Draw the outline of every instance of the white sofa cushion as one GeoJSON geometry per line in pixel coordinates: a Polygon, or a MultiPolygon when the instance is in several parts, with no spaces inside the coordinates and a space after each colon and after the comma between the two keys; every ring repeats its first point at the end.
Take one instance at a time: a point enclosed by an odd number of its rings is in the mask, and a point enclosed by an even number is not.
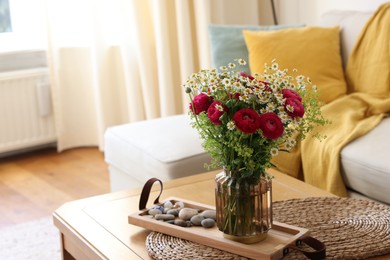
{"type": "Polygon", "coordinates": [[[379,125],[367,134],[353,141],[343,148],[341,152],[341,165],[343,178],[347,186],[352,189],[377,200],[390,204],[390,135],[390,118],[385,118],[379,125]]]}
{"type": "MultiPolygon", "coordinates": [[[[107,130],[105,134],[105,159],[108,164],[129,175],[141,183],[145,183],[150,177],[156,177],[164,181],[197,173],[205,172],[204,163],[210,162],[210,158],[202,147],[198,134],[191,126],[189,117],[186,115],[177,115],[168,117],[138,122],[112,127],[107,130]]],[[[138,185],[128,184],[129,188],[138,185]]]]}
{"type": "Polygon", "coordinates": [[[373,12],[371,11],[364,12],[360,11],[353,11],[335,10],[323,14],[321,17],[321,26],[340,26],[340,31],[341,53],[344,66],[346,66],[349,56],[354,46],[356,40],[362,29],[366,23],[368,19],[372,16],[373,12]]]}

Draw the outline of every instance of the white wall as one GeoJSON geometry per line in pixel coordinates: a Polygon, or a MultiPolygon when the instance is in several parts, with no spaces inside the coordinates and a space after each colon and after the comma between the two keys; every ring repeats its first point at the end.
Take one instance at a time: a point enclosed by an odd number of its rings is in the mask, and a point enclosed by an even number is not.
{"type": "Polygon", "coordinates": [[[371,11],[376,10],[380,5],[384,3],[389,2],[388,0],[274,0],[277,6],[279,24],[292,24],[296,23],[305,24],[311,26],[319,25],[321,15],[326,12],[332,10],[348,10],[371,11]]]}

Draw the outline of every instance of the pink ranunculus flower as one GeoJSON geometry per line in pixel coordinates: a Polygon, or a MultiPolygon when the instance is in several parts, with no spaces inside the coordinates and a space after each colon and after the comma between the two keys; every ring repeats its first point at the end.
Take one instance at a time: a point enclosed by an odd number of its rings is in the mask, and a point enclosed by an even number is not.
{"type": "Polygon", "coordinates": [[[300,100],[298,101],[302,101],[302,99],[300,95],[296,92],[294,90],[288,89],[282,89],[283,98],[287,99],[290,98],[294,98],[300,100]]]}
{"type": "Polygon", "coordinates": [[[209,107],[207,111],[208,118],[209,118],[211,122],[215,125],[219,125],[223,122],[220,121],[220,117],[226,112],[228,112],[228,110],[226,106],[222,104],[218,101],[214,101],[209,107]],[[218,105],[220,107],[222,107],[222,111],[218,109],[218,105]]]}
{"type": "Polygon", "coordinates": [[[193,102],[189,104],[189,107],[191,111],[197,115],[198,115],[202,112],[207,111],[211,103],[211,98],[205,94],[203,93],[201,93],[194,97],[193,102]]]}
{"type": "Polygon", "coordinates": [[[233,119],[234,122],[237,128],[243,132],[249,134],[255,133],[259,128],[260,124],[260,117],[256,111],[252,109],[248,108],[243,108],[235,113],[232,119],[233,119]]]}
{"type": "Polygon", "coordinates": [[[287,114],[291,116],[293,118],[298,117],[302,118],[305,112],[304,107],[301,101],[295,98],[287,98],[285,103],[285,107],[287,114]],[[291,108],[292,106],[292,112],[289,108],[289,107],[291,108]]]}
{"type": "Polygon", "coordinates": [[[275,140],[282,136],[284,131],[284,127],[278,115],[272,112],[268,112],[263,114],[260,116],[260,129],[261,129],[264,136],[265,137],[272,140],[275,140]]]}

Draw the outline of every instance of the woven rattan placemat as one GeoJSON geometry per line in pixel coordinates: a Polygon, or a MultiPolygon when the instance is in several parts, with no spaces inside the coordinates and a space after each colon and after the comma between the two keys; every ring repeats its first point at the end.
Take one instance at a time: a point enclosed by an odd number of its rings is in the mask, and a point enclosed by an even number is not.
{"type": "MultiPolygon", "coordinates": [[[[274,220],[285,223],[310,229],[310,235],[326,244],[327,252],[327,259],[362,259],[379,255],[390,254],[390,207],[373,201],[343,198],[334,198],[327,197],[323,198],[315,198],[297,199],[275,202],[273,204],[274,220]]],[[[248,259],[227,252],[174,237],[156,232],[151,232],[146,239],[146,248],[150,256],[154,259],[248,259]]],[[[283,259],[306,259],[301,253],[292,252],[283,259]]]]}

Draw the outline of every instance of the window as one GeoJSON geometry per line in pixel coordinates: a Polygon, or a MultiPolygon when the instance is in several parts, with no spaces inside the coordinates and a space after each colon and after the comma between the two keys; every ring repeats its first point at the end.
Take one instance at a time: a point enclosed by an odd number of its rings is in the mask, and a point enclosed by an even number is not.
{"type": "Polygon", "coordinates": [[[0,53],[30,50],[45,50],[47,45],[46,27],[45,18],[46,20],[45,7],[45,0],[0,0],[0,53]]]}
{"type": "Polygon", "coordinates": [[[7,32],[12,32],[11,15],[10,16],[9,1],[7,0],[0,0],[0,33],[7,32]]]}

